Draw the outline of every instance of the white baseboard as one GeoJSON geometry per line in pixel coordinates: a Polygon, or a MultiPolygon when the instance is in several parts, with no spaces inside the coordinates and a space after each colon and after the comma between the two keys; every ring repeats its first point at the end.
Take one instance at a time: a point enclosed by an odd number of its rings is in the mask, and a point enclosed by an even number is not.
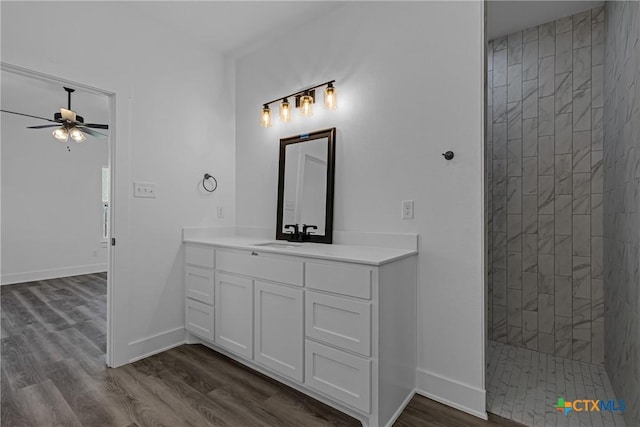
{"type": "Polygon", "coordinates": [[[174,329],[159,333],[152,336],[137,340],[129,343],[129,354],[130,356],[129,363],[134,362],[181,345],[185,343],[186,333],[184,327],[180,327],[174,329]]]}
{"type": "Polygon", "coordinates": [[[431,399],[460,410],[485,420],[488,419],[486,408],[486,391],[451,379],[440,376],[422,369],[417,369],[416,384],[416,393],[431,399]]]}
{"type": "Polygon", "coordinates": [[[107,263],[101,263],[99,264],[94,264],[43,270],[28,272],[5,274],[2,275],[0,281],[1,285],[5,285],[29,282],[59,278],[107,271],[107,263]]]}

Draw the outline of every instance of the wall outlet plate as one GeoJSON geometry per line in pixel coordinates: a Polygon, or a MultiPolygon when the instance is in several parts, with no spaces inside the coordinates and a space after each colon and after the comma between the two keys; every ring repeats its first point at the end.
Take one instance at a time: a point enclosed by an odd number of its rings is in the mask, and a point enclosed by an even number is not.
{"type": "Polygon", "coordinates": [[[134,182],[134,197],[139,198],[156,198],[156,184],[152,183],[134,182]]]}
{"type": "Polygon", "coordinates": [[[403,200],[402,203],[402,214],[401,218],[404,219],[413,219],[414,217],[414,201],[412,200],[403,200]]]}

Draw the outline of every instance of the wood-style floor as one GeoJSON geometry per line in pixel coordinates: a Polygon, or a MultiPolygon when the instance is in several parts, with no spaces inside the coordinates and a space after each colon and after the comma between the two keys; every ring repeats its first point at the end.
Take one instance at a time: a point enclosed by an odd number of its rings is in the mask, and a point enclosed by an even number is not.
{"type": "MultiPolygon", "coordinates": [[[[22,427],[61,426],[169,426],[173,427],[186,426],[289,426],[293,427],[360,426],[359,422],[309,397],[249,369],[205,347],[198,345],[184,345],[123,367],[112,369],[105,367],[106,295],[106,277],[103,273],[5,286],[0,289],[1,307],[1,400],[0,425],[22,427]]],[[[497,417],[484,421],[417,395],[395,423],[396,427],[421,426],[515,426],[520,425],[497,417]]]]}

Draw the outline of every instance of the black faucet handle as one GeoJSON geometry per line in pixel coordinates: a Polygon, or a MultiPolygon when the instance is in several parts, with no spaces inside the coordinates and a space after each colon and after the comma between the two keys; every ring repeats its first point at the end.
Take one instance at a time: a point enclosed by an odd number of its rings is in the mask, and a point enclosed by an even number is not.
{"type": "Polygon", "coordinates": [[[309,235],[313,233],[307,230],[317,230],[318,228],[317,226],[313,225],[309,225],[303,224],[302,234],[305,235],[309,235]]]}
{"type": "Polygon", "coordinates": [[[293,229],[293,232],[289,234],[298,235],[299,233],[299,228],[298,224],[289,224],[284,226],[285,230],[289,229],[293,229]]]}

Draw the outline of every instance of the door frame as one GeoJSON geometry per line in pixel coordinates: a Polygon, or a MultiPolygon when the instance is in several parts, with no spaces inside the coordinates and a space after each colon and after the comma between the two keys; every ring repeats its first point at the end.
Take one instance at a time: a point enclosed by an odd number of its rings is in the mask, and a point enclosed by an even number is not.
{"type": "Polygon", "coordinates": [[[111,367],[114,360],[113,329],[113,315],[115,311],[113,302],[114,274],[115,246],[111,243],[114,235],[116,204],[114,195],[116,168],[115,144],[116,134],[115,128],[116,106],[116,93],[85,84],[3,62],[0,62],[0,71],[57,84],[71,86],[93,94],[107,97],[109,109],[109,135],[107,139],[108,153],[108,165],[110,172],[109,207],[109,234],[107,238],[108,249],[107,254],[107,319],[106,342],[106,365],[111,367]]]}

